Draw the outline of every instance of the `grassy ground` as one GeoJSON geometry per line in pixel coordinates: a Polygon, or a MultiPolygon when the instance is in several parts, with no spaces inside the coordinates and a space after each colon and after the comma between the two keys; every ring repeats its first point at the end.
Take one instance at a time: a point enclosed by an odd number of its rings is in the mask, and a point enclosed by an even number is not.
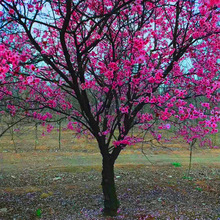
{"type": "MultiPolygon", "coordinates": [[[[87,153],[71,152],[47,152],[36,152],[14,153],[1,153],[1,157],[0,162],[2,170],[6,170],[23,169],[27,167],[34,169],[44,169],[50,167],[78,167],[97,166],[101,165],[101,157],[99,153],[95,153],[91,154],[87,153]]],[[[166,154],[161,152],[158,154],[153,154],[149,155],[147,159],[144,155],[139,152],[125,150],[119,157],[115,165],[152,165],[165,165],[177,162],[183,165],[187,165],[189,162],[189,157],[188,152],[185,151],[171,154],[166,154]]],[[[220,150],[215,149],[211,150],[203,150],[202,152],[198,152],[194,153],[193,158],[193,163],[205,165],[214,166],[219,164],[220,158],[220,150]]]]}
{"type": "MultiPolygon", "coordinates": [[[[58,151],[58,144],[57,131],[38,137],[37,149],[35,151],[35,136],[34,127],[29,127],[26,134],[14,134],[14,143],[9,133],[0,139],[0,219],[57,219],[104,219],[101,214],[102,203],[101,180],[101,158],[95,141],[87,138],[74,138],[74,134],[69,131],[62,132],[62,148],[58,151]],[[18,153],[14,153],[15,142],[18,153]]],[[[144,145],[144,155],[140,144],[129,147],[122,152],[117,161],[115,171],[115,177],[119,198],[121,202],[121,209],[116,219],[203,219],[220,219],[219,195],[220,181],[220,149],[197,148],[193,150],[193,160],[191,175],[187,177],[189,158],[188,146],[180,140],[176,140],[171,144],[157,145],[153,147],[149,145],[144,145]]]]}
{"type": "MultiPolygon", "coordinates": [[[[24,152],[33,151],[35,148],[40,151],[55,151],[59,149],[58,132],[58,128],[56,124],[54,124],[54,130],[48,134],[45,127],[38,126],[37,135],[36,137],[36,129],[34,123],[32,126],[16,127],[12,137],[12,133],[8,131],[5,135],[0,138],[0,152],[6,151],[9,152],[14,152],[16,148],[20,152],[24,152]],[[43,132],[46,135],[41,136],[43,132]]],[[[96,141],[88,135],[84,135],[83,137],[77,138],[77,135],[73,132],[69,130],[62,130],[61,137],[61,145],[62,151],[67,151],[96,153],[100,152],[98,150],[96,141]]],[[[152,143],[154,146],[147,144],[143,145],[145,149],[151,151],[157,151],[161,149],[165,151],[170,152],[181,149],[187,149],[189,148],[182,139],[175,139],[171,141],[173,142],[162,143],[162,149],[156,141],[152,143]]],[[[220,146],[220,134],[216,134],[211,137],[214,146],[215,145],[220,146]]],[[[140,150],[141,146],[137,144],[136,146],[129,147],[130,150],[140,150]]],[[[170,138],[173,132],[168,132],[164,134],[164,138],[170,138]]],[[[151,139],[152,137],[147,135],[145,139],[151,139]]],[[[0,123],[0,128],[3,127],[0,123]]],[[[195,147],[199,148],[198,146],[195,147]]],[[[204,147],[207,148],[207,146],[204,147]]]]}

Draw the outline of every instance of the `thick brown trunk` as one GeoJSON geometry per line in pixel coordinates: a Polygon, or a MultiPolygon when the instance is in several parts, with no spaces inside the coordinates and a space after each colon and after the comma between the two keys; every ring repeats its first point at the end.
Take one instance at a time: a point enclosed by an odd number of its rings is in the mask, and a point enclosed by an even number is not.
{"type": "Polygon", "coordinates": [[[104,207],[103,214],[107,216],[113,216],[117,215],[117,211],[119,207],[119,202],[117,198],[115,183],[114,178],[114,163],[110,161],[108,157],[107,158],[103,158],[103,162],[102,179],[102,186],[104,197],[104,207]]]}

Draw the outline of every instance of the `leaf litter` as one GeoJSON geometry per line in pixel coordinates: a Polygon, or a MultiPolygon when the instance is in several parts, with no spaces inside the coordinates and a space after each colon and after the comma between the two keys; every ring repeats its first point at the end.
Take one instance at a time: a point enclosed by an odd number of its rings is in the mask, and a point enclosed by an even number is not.
{"type": "Polygon", "coordinates": [[[99,170],[93,169],[77,172],[78,171],[70,172],[60,169],[51,169],[35,171],[26,169],[25,172],[16,173],[15,171],[6,172],[2,172],[0,184],[0,219],[20,219],[24,220],[37,219],[51,220],[58,219],[80,219],[154,219],[200,219],[209,220],[218,219],[220,214],[219,192],[220,186],[219,182],[220,170],[217,168],[212,168],[212,172],[208,172],[209,167],[197,167],[192,170],[190,177],[183,176],[185,171],[184,166],[176,166],[172,164],[168,166],[149,167],[145,166],[130,169],[125,167],[115,169],[115,178],[118,195],[121,205],[117,217],[111,218],[106,218],[102,216],[102,212],[103,202],[101,184],[101,175],[99,170]]]}

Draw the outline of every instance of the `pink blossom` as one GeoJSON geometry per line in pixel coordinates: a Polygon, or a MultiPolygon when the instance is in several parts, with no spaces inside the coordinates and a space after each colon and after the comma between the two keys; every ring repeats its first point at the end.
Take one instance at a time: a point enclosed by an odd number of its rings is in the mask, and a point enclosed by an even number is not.
{"type": "Polygon", "coordinates": [[[103,89],[104,92],[108,93],[109,92],[109,88],[105,87],[103,89]]]}
{"type": "Polygon", "coordinates": [[[35,67],[32,63],[29,68],[33,71],[35,70],[35,67]]]}
{"type": "Polygon", "coordinates": [[[211,126],[213,128],[217,128],[217,124],[216,123],[212,123],[211,126]]]}
{"type": "Polygon", "coordinates": [[[110,62],[108,66],[109,68],[115,71],[118,70],[118,67],[116,63],[114,62],[110,62]]]}
{"type": "Polygon", "coordinates": [[[110,80],[111,78],[112,80],[114,76],[113,71],[107,71],[104,75],[110,80]]]}
{"type": "Polygon", "coordinates": [[[0,74],[0,81],[3,81],[5,79],[6,75],[4,74],[0,74]]]}
{"type": "Polygon", "coordinates": [[[218,133],[218,129],[213,128],[211,132],[211,134],[213,134],[218,133]]]}
{"type": "Polygon", "coordinates": [[[47,132],[50,133],[53,129],[54,127],[53,126],[49,124],[47,127],[47,132]]]}
{"type": "Polygon", "coordinates": [[[170,124],[166,124],[166,129],[170,130],[169,129],[171,128],[171,125],[170,124]]]}
{"type": "Polygon", "coordinates": [[[101,133],[106,136],[110,131],[108,130],[104,131],[101,133]]]}
{"type": "Polygon", "coordinates": [[[215,6],[219,6],[220,5],[220,1],[218,0],[209,0],[209,6],[211,7],[215,6]]]}
{"type": "Polygon", "coordinates": [[[73,130],[74,128],[72,122],[69,122],[67,126],[68,129],[73,130]]]}
{"type": "Polygon", "coordinates": [[[220,147],[218,146],[214,146],[211,148],[215,149],[219,149],[220,147]]]}
{"type": "Polygon", "coordinates": [[[145,56],[141,55],[143,56],[139,56],[137,59],[138,64],[139,63],[143,63],[145,60],[146,59],[145,56]]]}
{"type": "Polygon", "coordinates": [[[12,15],[14,14],[14,10],[13,9],[9,9],[9,14],[12,15]]]}
{"type": "Polygon", "coordinates": [[[119,110],[123,113],[127,114],[129,110],[129,107],[127,106],[125,107],[120,107],[119,110]]]}
{"type": "Polygon", "coordinates": [[[26,79],[28,84],[32,83],[34,79],[33,76],[28,76],[27,79],[26,79]]]}
{"type": "Polygon", "coordinates": [[[30,4],[28,4],[28,10],[31,12],[35,11],[34,10],[34,6],[30,4]]]}

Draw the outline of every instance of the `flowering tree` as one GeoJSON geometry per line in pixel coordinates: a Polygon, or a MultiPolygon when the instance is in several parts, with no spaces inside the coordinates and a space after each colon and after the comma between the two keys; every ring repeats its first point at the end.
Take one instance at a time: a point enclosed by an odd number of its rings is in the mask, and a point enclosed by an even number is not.
{"type": "Polygon", "coordinates": [[[220,45],[219,10],[219,2],[215,0],[206,1],[168,0],[65,0],[48,1],[34,0],[0,0],[1,33],[0,57],[0,100],[4,101],[6,105],[0,105],[2,115],[7,108],[13,116],[21,111],[25,115],[44,121],[52,117],[51,111],[69,119],[68,128],[81,132],[87,129],[97,141],[103,159],[102,184],[104,199],[104,213],[108,215],[116,214],[119,204],[116,194],[114,179],[114,164],[122,149],[140,140],[128,132],[135,126],[140,129],[149,131],[156,139],[161,140],[160,129],[168,129],[172,126],[177,128],[177,135],[182,135],[188,143],[211,133],[217,133],[217,123],[219,119],[219,109],[217,105],[220,98],[218,91],[220,87],[219,74],[220,45]]]}

